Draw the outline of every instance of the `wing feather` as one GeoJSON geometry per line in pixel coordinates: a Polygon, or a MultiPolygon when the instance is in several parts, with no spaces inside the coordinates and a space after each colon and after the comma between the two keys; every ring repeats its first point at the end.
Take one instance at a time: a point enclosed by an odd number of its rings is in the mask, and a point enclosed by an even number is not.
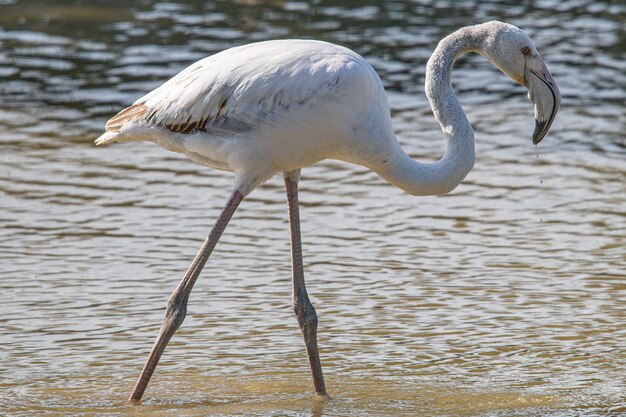
{"type": "Polygon", "coordinates": [[[109,120],[106,125],[106,131],[117,132],[130,123],[146,126],[157,126],[183,134],[202,130],[217,135],[231,135],[262,128],[266,124],[279,122],[281,118],[292,117],[299,109],[316,107],[331,95],[337,98],[351,66],[366,64],[360,56],[345,48],[319,41],[269,41],[232,48],[194,63],[156,89],[144,96],[109,120]]]}

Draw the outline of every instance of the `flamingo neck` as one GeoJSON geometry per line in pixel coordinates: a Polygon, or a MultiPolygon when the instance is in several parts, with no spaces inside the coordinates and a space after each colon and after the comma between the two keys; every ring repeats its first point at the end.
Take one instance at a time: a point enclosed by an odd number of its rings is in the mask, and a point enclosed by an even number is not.
{"type": "Polygon", "coordinates": [[[473,51],[481,53],[484,34],[470,26],[453,33],[441,41],[429,60],[426,68],[425,90],[435,117],[441,127],[447,142],[447,149],[443,157],[438,162],[427,164],[416,162],[398,146],[391,164],[379,171],[380,176],[412,195],[432,195],[449,193],[462,181],[473,167],[475,159],[474,142],[474,132],[455,95],[451,83],[450,76],[455,60],[463,54],[473,51]]]}

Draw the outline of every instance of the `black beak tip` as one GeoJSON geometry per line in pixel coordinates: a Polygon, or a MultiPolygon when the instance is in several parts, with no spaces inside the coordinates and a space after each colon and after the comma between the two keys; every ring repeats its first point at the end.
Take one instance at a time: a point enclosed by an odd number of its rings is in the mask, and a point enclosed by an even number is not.
{"type": "Polygon", "coordinates": [[[537,145],[544,138],[546,134],[548,129],[547,130],[548,121],[540,121],[536,119],[535,122],[535,129],[532,136],[532,140],[534,145],[537,145]]]}

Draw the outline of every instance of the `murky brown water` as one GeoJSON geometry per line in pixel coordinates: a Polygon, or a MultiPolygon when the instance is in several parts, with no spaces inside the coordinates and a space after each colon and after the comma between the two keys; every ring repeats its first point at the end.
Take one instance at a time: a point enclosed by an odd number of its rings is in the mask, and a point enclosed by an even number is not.
{"type": "Polygon", "coordinates": [[[432,2],[227,2],[181,1],[104,2],[0,0],[0,416],[203,416],[207,415],[280,416],[626,416],[626,159],[626,7],[622,1],[432,2]],[[455,87],[477,132],[477,165],[466,181],[449,197],[410,197],[360,167],[329,161],[304,170],[301,196],[307,286],[319,314],[321,354],[333,400],[324,404],[314,399],[299,330],[290,308],[289,238],[282,180],[275,179],[251,195],[238,211],[192,294],[188,318],[166,352],[140,407],[129,407],[125,402],[160,325],[165,303],[216,217],[230,191],[231,175],[206,169],[151,144],[126,144],[98,150],[91,145],[107,118],[193,61],[230,46],[269,38],[312,37],[343,44],[365,55],[381,75],[388,90],[399,140],[419,159],[433,160],[445,146],[423,95],[424,64],[439,39],[455,28],[495,18],[510,21],[528,31],[540,48],[563,92],[563,106],[551,133],[537,150],[530,143],[534,115],[523,90],[475,56],[460,62],[454,76],[455,87]]]}

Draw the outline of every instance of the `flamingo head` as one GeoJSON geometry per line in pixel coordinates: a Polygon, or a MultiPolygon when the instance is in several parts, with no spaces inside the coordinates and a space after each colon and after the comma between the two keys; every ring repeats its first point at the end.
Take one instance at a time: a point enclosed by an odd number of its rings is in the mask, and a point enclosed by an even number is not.
{"type": "Polygon", "coordinates": [[[554,119],[559,108],[561,99],[559,90],[545,63],[531,40],[523,31],[512,25],[500,22],[490,22],[484,24],[487,28],[487,35],[481,53],[502,71],[512,79],[528,89],[528,96],[535,108],[535,128],[532,138],[534,144],[538,144],[546,135],[554,119]]]}

